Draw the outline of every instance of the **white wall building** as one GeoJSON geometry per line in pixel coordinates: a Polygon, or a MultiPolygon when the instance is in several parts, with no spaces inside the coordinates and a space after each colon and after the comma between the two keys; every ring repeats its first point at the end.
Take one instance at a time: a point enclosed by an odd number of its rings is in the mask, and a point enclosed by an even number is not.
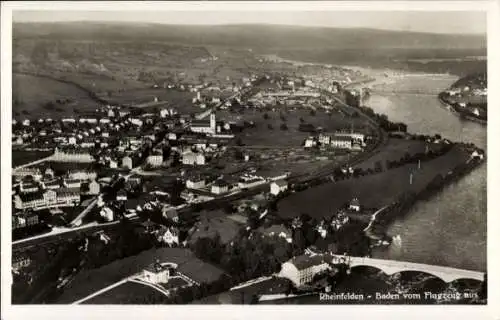
{"type": "Polygon", "coordinates": [[[61,207],[68,206],[76,206],[80,201],[80,195],[79,191],[72,189],[61,188],[56,190],[48,190],[44,192],[37,192],[28,194],[16,195],[14,197],[14,206],[16,209],[23,210],[29,209],[38,210],[49,208],[61,207]]]}
{"type": "Polygon", "coordinates": [[[94,157],[90,155],[88,151],[84,150],[79,150],[63,151],[56,148],[53,156],[53,160],[57,162],[69,162],[86,163],[90,163],[95,161],[94,157]]]}
{"type": "Polygon", "coordinates": [[[159,167],[162,165],[163,161],[163,155],[161,154],[152,154],[147,157],[146,162],[147,164],[152,166],[155,167],[159,167]]]}
{"type": "Polygon", "coordinates": [[[318,141],[322,144],[326,145],[330,144],[331,138],[330,136],[324,134],[320,134],[318,138],[318,141]]]}
{"type": "Polygon", "coordinates": [[[189,152],[185,152],[187,153],[182,154],[182,163],[185,165],[205,165],[206,163],[205,159],[206,160],[204,155],[200,153],[189,152]]]}
{"type": "Polygon", "coordinates": [[[353,143],[352,138],[348,137],[339,137],[336,136],[332,137],[330,144],[333,148],[342,149],[352,149],[353,143]]]}
{"type": "Polygon", "coordinates": [[[133,162],[131,157],[130,156],[126,156],[122,158],[122,167],[128,169],[132,169],[133,167],[133,162]]]}
{"type": "Polygon", "coordinates": [[[97,174],[95,171],[79,170],[75,170],[77,171],[72,171],[68,173],[68,178],[74,180],[78,180],[83,181],[96,179],[97,178],[97,174]]]}
{"type": "Polygon", "coordinates": [[[146,281],[155,284],[163,283],[167,283],[170,277],[169,270],[168,268],[161,265],[161,264],[157,262],[153,264],[144,269],[143,272],[142,278],[146,281]]]}
{"type": "Polygon", "coordinates": [[[216,180],[211,187],[211,192],[214,194],[222,194],[228,192],[229,188],[229,184],[223,180],[216,180]]]}
{"type": "Polygon", "coordinates": [[[294,258],[282,264],[281,270],[279,274],[280,276],[288,279],[294,283],[298,287],[299,287],[311,282],[314,276],[319,273],[328,269],[329,269],[328,261],[332,262],[332,258],[327,255],[319,255],[311,256],[303,255],[294,258]]]}
{"type": "Polygon", "coordinates": [[[345,137],[350,138],[356,141],[363,142],[365,141],[365,135],[361,133],[351,132],[338,132],[333,136],[338,137],[345,137]]]}

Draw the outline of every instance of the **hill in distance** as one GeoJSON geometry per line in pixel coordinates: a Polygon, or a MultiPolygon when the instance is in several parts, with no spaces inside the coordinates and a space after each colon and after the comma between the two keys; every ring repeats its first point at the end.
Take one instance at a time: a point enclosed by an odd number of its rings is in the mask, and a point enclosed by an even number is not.
{"type": "Polygon", "coordinates": [[[53,23],[13,23],[13,40],[32,38],[55,40],[120,41],[149,42],[166,42],[190,45],[206,45],[251,48],[255,50],[264,49],[330,49],[412,49],[429,50],[443,49],[450,50],[473,49],[486,50],[486,35],[439,34],[415,32],[379,30],[375,29],[338,28],[248,24],[248,25],[221,25],[199,26],[138,23],[94,22],[55,22],[53,23]]]}

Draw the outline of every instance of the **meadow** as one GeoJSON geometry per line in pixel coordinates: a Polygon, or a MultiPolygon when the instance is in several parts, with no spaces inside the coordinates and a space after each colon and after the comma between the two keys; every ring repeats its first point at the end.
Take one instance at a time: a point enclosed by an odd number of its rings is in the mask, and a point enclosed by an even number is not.
{"type": "Polygon", "coordinates": [[[386,168],[386,161],[397,161],[404,157],[406,153],[412,156],[419,153],[425,153],[426,147],[431,151],[438,151],[442,144],[427,143],[426,141],[416,140],[410,140],[394,138],[389,138],[388,143],[381,147],[378,152],[368,159],[357,165],[354,167],[365,169],[374,168],[376,162],[380,162],[381,166],[386,168]]]}
{"type": "Polygon", "coordinates": [[[245,121],[255,123],[255,128],[249,128],[243,131],[240,135],[243,144],[247,145],[289,147],[300,147],[306,138],[312,135],[312,133],[299,131],[299,126],[302,122],[311,124],[317,128],[321,127],[326,134],[333,134],[336,130],[345,129],[356,128],[365,127],[366,123],[362,118],[347,117],[339,112],[333,111],[330,115],[321,109],[312,114],[310,109],[296,106],[289,107],[277,105],[274,109],[275,111],[258,110],[254,109],[246,109],[241,113],[232,113],[228,111],[219,111],[217,114],[218,118],[228,121],[242,122],[245,121]],[[286,131],[281,128],[282,124],[286,125],[286,131]]]}
{"type": "Polygon", "coordinates": [[[358,198],[362,206],[369,208],[379,208],[388,204],[397,199],[399,195],[407,191],[418,192],[424,189],[438,174],[445,175],[467,159],[469,155],[458,147],[454,147],[451,151],[440,157],[429,161],[423,162],[419,171],[416,164],[409,164],[398,168],[385,171],[381,173],[340,181],[325,184],[292,194],[278,203],[278,215],[287,218],[291,218],[306,213],[315,218],[320,218],[332,215],[347,203],[354,198],[358,198]],[[410,172],[414,172],[412,183],[410,185],[410,172]]]}

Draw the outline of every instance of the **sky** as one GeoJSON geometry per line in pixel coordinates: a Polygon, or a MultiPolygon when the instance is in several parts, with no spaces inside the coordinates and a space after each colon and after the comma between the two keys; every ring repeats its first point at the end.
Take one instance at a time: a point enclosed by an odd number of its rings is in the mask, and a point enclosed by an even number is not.
{"type": "Polygon", "coordinates": [[[228,11],[208,11],[204,10],[192,11],[164,11],[160,10],[134,11],[28,11],[14,10],[13,15],[13,22],[87,21],[147,22],[152,23],[200,25],[229,24],[273,24],[353,28],[368,28],[409,31],[439,33],[480,34],[486,34],[487,27],[486,20],[486,13],[479,11],[344,11],[228,11]]]}

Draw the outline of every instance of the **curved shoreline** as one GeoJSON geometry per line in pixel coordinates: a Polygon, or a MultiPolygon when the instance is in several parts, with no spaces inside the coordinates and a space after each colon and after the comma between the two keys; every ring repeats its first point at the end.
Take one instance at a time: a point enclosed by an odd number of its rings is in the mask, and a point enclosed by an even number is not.
{"type": "Polygon", "coordinates": [[[487,125],[487,120],[478,118],[470,115],[470,114],[462,112],[463,111],[458,110],[441,96],[441,94],[440,93],[437,97],[437,98],[442,105],[448,110],[454,114],[464,119],[478,123],[483,125],[487,125]]]}
{"type": "MultiPolygon", "coordinates": [[[[409,194],[408,198],[403,201],[397,201],[386,206],[376,216],[372,216],[372,220],[367,228],[364,230],[367,237],[374,240],[382,240],[393,239],[387,233],[388,227],[396,220],[403,218],[412,208],[417,202],[429,200],[441,192],[450,185],[458,181],[478,167],[485,161],[485,159],[475,160],[471,158],[464,163],[458,165],[442,178],[439,183],[433,185],[432,181],[418,193],[409,194]],[[432,189],[427,189],[432,186],[432,189]]],[[[461,147],[465,147],[465,144],[460,143],[461,147]]],[[[480,149],[474,146],[475,151],[480,149]]]]}

